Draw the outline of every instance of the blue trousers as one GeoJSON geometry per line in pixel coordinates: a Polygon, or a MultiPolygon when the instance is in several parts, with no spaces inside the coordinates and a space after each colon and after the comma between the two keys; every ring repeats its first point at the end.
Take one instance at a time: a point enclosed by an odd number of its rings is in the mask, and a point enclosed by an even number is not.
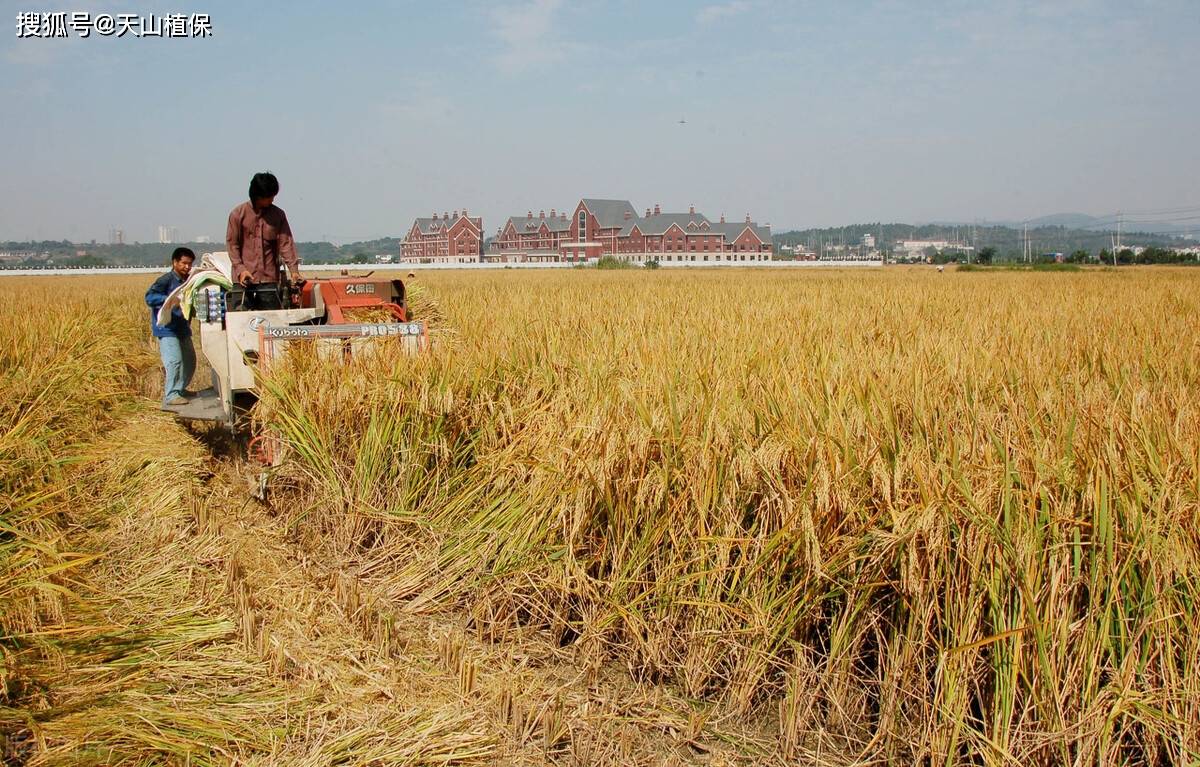
{"type": "Polygon", "coordinates": [[[182,396],[187,384],[194,373],[196,362],[195,352],[191,338],[163,337],[158,339],[160,354],[165,372],[165,378],[163,400],[164,404],[172,398],[182,396]]]}

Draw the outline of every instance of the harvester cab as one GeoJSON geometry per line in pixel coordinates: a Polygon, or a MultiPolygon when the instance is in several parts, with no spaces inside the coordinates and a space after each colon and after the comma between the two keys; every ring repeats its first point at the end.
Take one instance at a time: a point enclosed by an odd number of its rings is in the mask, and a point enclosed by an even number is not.
{"type": "MultiPolygon", "coordinates": [[[[293,343],[306,342],[316,353],[346,359],[366,344],[394,343],[415,354],[428,348],[427,324],[410,316],[403,281],[368,275],[310,279],[296,286],[285,285],[251,289],[206,286],[198,289],[192,305],[200,325],[200,351],[211,369],[212,385],[182,405],[166,407],[180,418],[222,422],[238,433],[251,430],[245,415],[257,399],[258,374],[293,343]]],[[[265,435],[258,435],[258,460],[271,465],[279,460],[265,435]]]]}

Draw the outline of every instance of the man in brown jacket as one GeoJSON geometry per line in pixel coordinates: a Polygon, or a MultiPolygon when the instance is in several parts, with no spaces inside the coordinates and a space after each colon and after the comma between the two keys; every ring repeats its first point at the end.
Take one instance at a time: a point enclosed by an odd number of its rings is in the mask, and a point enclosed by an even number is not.
{"type": "Polygon", "coordinates": [[[293,236],[284,211],[274,205],[273,201],[279,190],[278,179],[268,171],[254,174],[249,187],[249,200],[235,207],[230,214],[227,227],[226,242],[235,281],[247,287],[258,284],[278,284],[282,265],[286,264],[291,281],[302,282],[293,236]]]}

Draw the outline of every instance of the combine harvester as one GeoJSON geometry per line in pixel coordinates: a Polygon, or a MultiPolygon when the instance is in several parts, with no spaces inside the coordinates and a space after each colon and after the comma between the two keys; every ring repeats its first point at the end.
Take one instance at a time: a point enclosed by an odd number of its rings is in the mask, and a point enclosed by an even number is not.
{"type": "MultiPolygon", "coordinates": [[[[182,405],[165,407],[181,419],[223,423],[233,434],[249,438],[249,455],[264,467],[257,477],[257,496],[265,501],[269,469],[280,464],[283,458],[278,439],[268,432],[257,433],[248,413],[258,398],[258,375],[290,345],[299,342],[311,344],[317,353],[347,360],[363,345],[396,344],[413,354],[429,348],[427,323],[411,318],[402,280],[372,277],[372,272],[362,276],[345,276],[311,279],[295,285],[286,283],[254,288],[208,284],[197,288],[190,303],[200,325],[200,352],[211,368],[212,385],[182,405]],[[365,315],[376,321],[354,322],[355,315],[365,315]]],[[[205,261],[212,264],[225,254],[209,254],[218,258],[205,261]]]]}

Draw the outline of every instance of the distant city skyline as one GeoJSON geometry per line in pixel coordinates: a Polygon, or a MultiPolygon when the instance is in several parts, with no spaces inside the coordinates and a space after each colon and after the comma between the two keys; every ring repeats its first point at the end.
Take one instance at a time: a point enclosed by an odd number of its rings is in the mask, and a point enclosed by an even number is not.
{"type": "MultiPolygon", "coordinates": [[[[309,2],[280,7],[215,2],[201,9],[212,17],[212,37],[200,39],[18,39],[11,28],[0,40],[0,91],[10,154],[0,181],[0,240],[58,239],[106,241],[118,229],[126,242],[155,242],[161,225],[176,228],[182,239],[223,239],[225,219],[256,170],[272,169],[282,181],[280,199],[299,240],[344,242],[402,235],[414,217],[465,207],[482,217],[489,237],[509,215],[571,205],[581,197],[618,198],[675,212],[696,208],[771,224],[774,231],[872,221],[1017,221],[1079,210],[1099,217],[1125,210],[1161,211],[1200,205],[1200,148],[1194,139],[1200,3],[1179,0],[968,3],[883,1],[831,5],[742,0],[713,3],[536,0],[501,4],[357,4],[341,9],[309,2]]],[[[28,7],[0,2],[10,21],[28,7]]],[[[52,1],[39,11],[75,10],[52,1]]]]}

